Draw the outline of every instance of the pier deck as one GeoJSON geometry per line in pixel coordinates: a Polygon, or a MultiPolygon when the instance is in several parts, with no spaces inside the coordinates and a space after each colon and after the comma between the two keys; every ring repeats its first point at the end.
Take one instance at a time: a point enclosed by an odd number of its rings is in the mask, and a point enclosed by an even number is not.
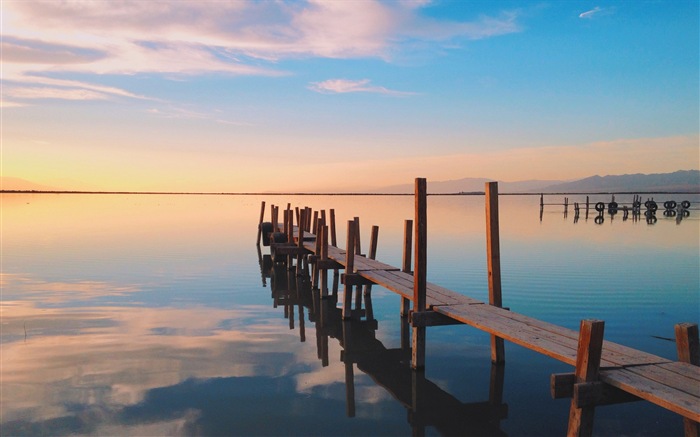
{"type": "MultiPolygon", "coordinates": [[[[487,183],[487,250],[489,282],[489,303],[481,301],[426,281],[426,197],[425,180],[416,179],[416,219],[414,272],[410,274],[411,220],[406,220],[403,267],[399,268],[375,260],[377,228],[373,233],[369,257],[361,255],[359,240],[359,219],[348,221],[347,250],[336,247],[334,213],[331,209],[331,244],[328,239],[328,227],[325,223],[325,212],[314,218],[314,234],[310,232],[310,208],[297,213],[297,221],[303,224],[302,228],[293,225],[293,214],[288,204],[283,233],[278,232],[279,244],[274,237],[270,242],[273,259],[284,258],[291,264],[296,257],[298,269],[304,256],[314,267],[314,276],[329,269],[344,269],[343,281],[345,288],[342,317],[353,317],[351,309],[353,289],[358,286],[355,302],[359,302],[360,285],[377,284],[402,297],[402,314],[408,314],[413,331],[412,367],[419,370],[424,365],[425,327],[452,324],[466,324],[491,334],[492,360],[496,364],[504,360],[503,341],[506,340],[573,366],[574,373],[552,374],[551,391],[554,398],[572,398],[569,420],[569,435],[591,435],[594,406],[634,401],[643,399],[683,416],[686,436],[698,436],[700,432],[700,356],[697,324],[676,324],[676,338],[680,360],[674,361],[615,343],[603,340],[604,321],[584,320],[577,331],[532,318],[501,307],[497,188],[496,183],[487,183]],[[413,311],[408,311],[409,301],[413,301],[413,311]]],[[[273,222],[278,230],[277,210],[273,207],[273,222]]],[[[264,202],[261,213],[261,230],[264,210],[264,202]]]]}
{"type": "MultiPolygon", "coordinates": [[[[601,362],[600,381],[646,400],[695,421],[700,421],[700,367],[667,359],[608,341],[604,341],[601,362]]],[[[469,325],[524,347],[571,365],[576,366],[579,332],[539,320],[489,304],[428,282],[426,289],[428,309],[458,322],[469,325]]],[[[413,299],[413,275],[401,271],[396,267],[356,254],[354,259],[355,273],[368,280],[408,299],[413,299]]],[[[346,267],[346,251],[333,246],[328,246],[328,258],[346,267]]],[[[305,233],[304,248],[311,253],[317,252],[313,234],[305,233]]]]}

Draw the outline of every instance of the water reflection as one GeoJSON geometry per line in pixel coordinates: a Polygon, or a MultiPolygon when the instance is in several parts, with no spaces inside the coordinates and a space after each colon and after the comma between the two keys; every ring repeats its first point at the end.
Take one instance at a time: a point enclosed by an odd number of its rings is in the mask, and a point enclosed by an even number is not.
{"type": "Polygon", "coordinates": [[[339,273],[336,269],[332,275],[330,290],[325,296],[321,290],[328,285],[321,283],[313,287],[308,269],[302,269],[301,274],[297,274],[297,269],[284,263],[275,263],[270,255],[261,255],[258,247],[263,284],[267,278],[271,278],[271,297],[274,308],[281,308],[291,330],[297,326],[300,342],[306,342],[306,318],[315,325],[316,357],[324,367],[329,366],[329,340],[336,340],[342,348],[340,359],[344,366],[346,413],[347,417],[356,417],[355,368],[372,378],[375,384],[390,394],[407,412],[407,420],[411,427],[414,435],[425,435],[426,427],[432,427],[442,435],[479,436],[493,435],[498,436],[507,435],[500,428],[500,422],[507,417],[508,407],[503,401],[504,365],[491,365],[490,391],[484,402],[464,403],[432,381],[426,378],[424,371],[412,371],[408,318],[401,318],[401,346],[397,348],[388,348],[375,336],[379,327],[372,310],[371,290],[357,286],[355,303],[350,320],[344,320],[338,304],[339,273]]]}

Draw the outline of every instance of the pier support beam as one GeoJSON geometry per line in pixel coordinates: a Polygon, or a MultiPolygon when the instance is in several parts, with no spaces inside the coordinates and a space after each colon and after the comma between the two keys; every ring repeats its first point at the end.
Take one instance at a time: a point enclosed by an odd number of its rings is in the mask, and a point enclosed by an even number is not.
{"type": "MultiPolygon", "coordinates": [[[[427,282],[427,186],[425,178],[415,178],[415,250],[414,281],[413,312],[422,312],[426,310],[427,304],[427,291],[426,293],[427,282]]],[[[425,352],[426,328],[414,326],[412,340],[412,369],[423,369],[425,365],[425,352]]]]}
{"type": "Polygon", "coordinates": [[[354,283],[347,278],[349,274],[351,278],[354,273],[355,239],[356,223],[352,220],[348,221],[346,249],[346,260],[344,288],[344,297],[342,311],[342,317],[345,321],[352,317],[352,292],[354,288],[354,283]]]}
{"type": "Polygon", "coordinates": [[[602,351],[604,328],[604,321],[594,320],[581,320],[580,327],[575,372],[574,396],[571,401],[567,436],[571,437],[576,436],[583,437],[592,435],[595,406],[578,406],[576,391],[598,381],[602,351]]]}
{"type": "MultiPolygon", "coordinates": [[[[680,323],[675,326],[675,332],[678,357],[679,361],[691,364],[696,366],[700,366],[700,342],[698,325],[690,323],[680,323]]],[[[700,434],[700,423],[688,418],[684,418],[684,431],[685,437],[698,437],[700,434]]]]}
{"type": "MultiPolygon", "coordinates": [[[[486,230],[487,258],[488,272],[489,300],[489,304],[498,307],[502,307],[502,297],[500,255],[499,221],[498,198],[498,182],[488,182],[485,184],[486,230]]],[[[505,362],[504,340],[498,336],[491,335],[491,359],[493,363],[501,363],[505,362]]]]}

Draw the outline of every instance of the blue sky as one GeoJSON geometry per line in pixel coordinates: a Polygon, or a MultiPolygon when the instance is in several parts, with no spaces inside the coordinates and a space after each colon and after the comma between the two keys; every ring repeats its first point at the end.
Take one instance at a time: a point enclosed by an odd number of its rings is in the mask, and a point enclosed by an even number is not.
{"type": "Polygon", "coordinates": [[[650,173],[699,168],[699,14],[697,1],[545,2],[459,1],[186,2],[109,2],[2,1],[2,174],[65,188],[232,191],[280,189],[349,189],[409,182],[416,176],[436,180],[483,176],[506,181],[529,179],[573,179],[596,174],[650,173]]]}

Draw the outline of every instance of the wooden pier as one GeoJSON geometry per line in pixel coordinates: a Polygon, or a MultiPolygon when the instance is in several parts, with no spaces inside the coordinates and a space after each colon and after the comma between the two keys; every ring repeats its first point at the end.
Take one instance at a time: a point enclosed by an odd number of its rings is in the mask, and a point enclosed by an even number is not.
{"type": "Polygon", "coordinates": [[[262,205],[258,239],[269,242],[273,261],[286,262],[290,269],[296,259],[297,269],[310,264],[314,286],[320,282],[321,296],[327,296],[327,270],[345,269],[342,279],[344,290],[342,318],[353,319],[353,291],[356,309],[360,304],[364,287],[364,294],[371,293],[371,285],[379,285],[401,296],[401,315],[408,315],[411,328],[411,367],[418,372],[425,366],[425,331],[427,327],[451,324],[467,324],[489,333],[492,339],[492,362],[499,363],[505,360],[504,339],[573,366],[573,373],[553,374],[550,381],[552,396],[556,398],[571,398],[568,435],[592,435],[594,408],[598,406],[644,399],[684,417],[685,436],[698,436],[700,417],[700,352],[697,324],[682,323],[675,326],[679,360],[674,361],[603,340],[604,321],[582,320],[578,332],[501,308],[500,263],[498,221],[498,191],[496,183],[486,183],[487,251],[489,282],[489,302],[483,302],[426,281],[427,199],[426,180],[418,178],[415,185],[415,229],[411,220],[405,221],[404,260],[402,269],[375,260],[378,230],[373,229],[370,254],[361,255],[359,235],[359,218],[348,221],[346,250],[336,246],[335,221],[333,210],[328,224],[325,212],[313,212],[307,208],[292,210],[290,204],[283,212],[283,226],[279,224],[279,208],[272,207],[272,222],[262,223],[266,204],[262,205]],[[413,244],[415,258],[411,272],[411,248],[413,244]]]}

